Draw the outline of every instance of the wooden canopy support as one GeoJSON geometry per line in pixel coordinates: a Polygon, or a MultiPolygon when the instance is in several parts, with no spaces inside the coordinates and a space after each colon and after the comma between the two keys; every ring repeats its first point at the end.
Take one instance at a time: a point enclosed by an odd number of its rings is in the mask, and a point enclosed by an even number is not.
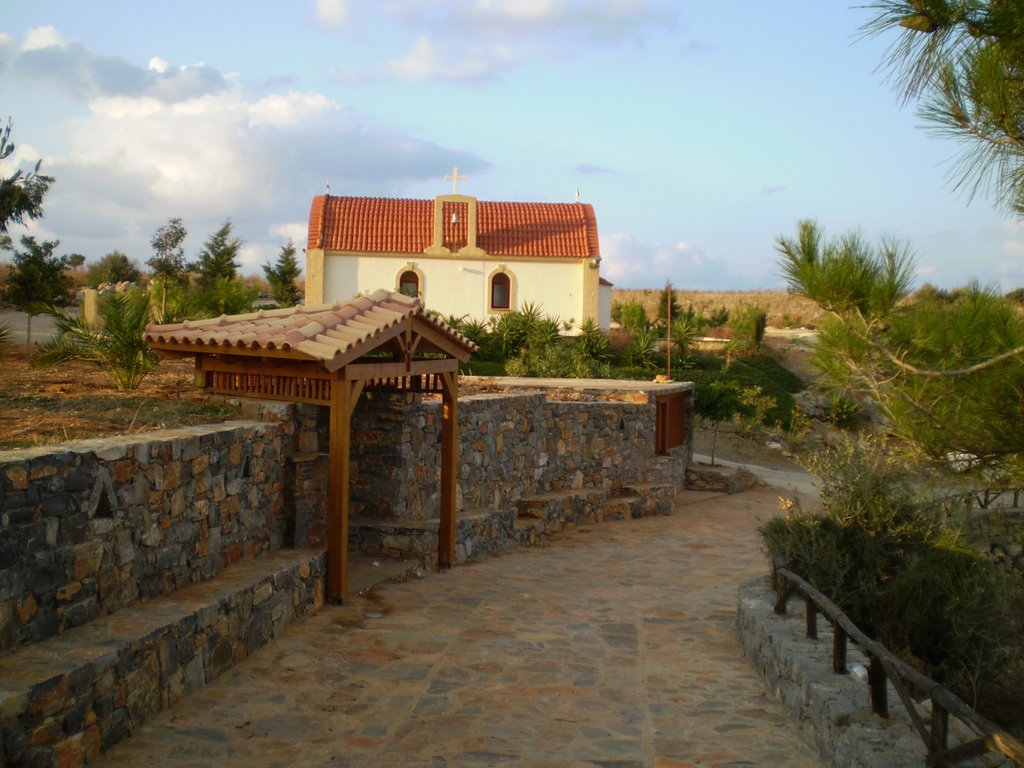
{"type": "Polygon", "coordinates": [[[442,374],[443,389],[442,396],[440,506],[439,543],[439,565],[444,568],[451,567],[455,560],[456,538],[456,497],[458,461],[458,387],[457,372],[442,374]]]}
{"type": "Polygon", "coordinates": [[[329,407],[330,431],[327,501],[328,545],[326,596],[331,601],[343,601],[347,595],[352,414],[363,391],[436,392],[442,396],[440,519],[438,563],[449,568],[455,560],[458,453],[458,367],[476,348],[473,343],[428,317],[417,300],[384,291],[346,303],[225,317],[189,324],[149,326],[146,339],[162,356],[196,356],[196,381],[208,391],[242,397],[307,403],[329,407]]]}

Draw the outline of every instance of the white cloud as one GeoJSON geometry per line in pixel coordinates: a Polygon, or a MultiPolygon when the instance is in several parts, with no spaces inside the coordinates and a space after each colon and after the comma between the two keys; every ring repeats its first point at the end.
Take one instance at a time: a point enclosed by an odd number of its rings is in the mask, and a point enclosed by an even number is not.
{"type": "Polygon", "coordinates": [[[613,234],[600,233],[600,242],[603,259],[601,267],[602,275],[621,288],[632,287],[647,287],[664,284],[667,279],[675,285],[684,285],[697,289],[718,289],[754,286],[756,281],[751,277],[744,278],[731,273],[723,261],[709,257],[701,248],[683,241],[670,245],[641,242],[632,235],[619,233],[613,234]]]}
{"type": "Polygon", "coordinates": [[[504,46],[496,46],[486,51],[474,50],[463,51],[459,56],[451,56],[449,51],[439,51],[435,45],[425,37],[421,36],[417,40],[412,50],[405,56],[386,65],[385,70],[392,75],[400,79],[416,81],[435,80],[471,81],[487,79],[515,62],[515,56],[510,49],[504,46]]]}
{"type": "Polygon", "coordinates": [[[120,57],[98,55],[79,42],[66,40],[52,27],[41,27],[28,32],[20,47],[7,45],[10,70],[16,76],[37,86],[54,86],[85,102],[104,97],[127,96],[135,98],[149,96],[168,102],[185,100],[206,94],[220,92],[228,86],[227,77],[204,63],[173,67],[159,57],[152,57],[146,67],[135,65],[120,57]]]}
{"type": "MultiPolygon", "coordinates": [[[[142,78],[134,88],[103,87],[94,80],[97,62],[110,61],[72,42],[66,48],[42,47],[36,75],[56,78],[60,64],[80,68],[72,78],[89,111],[80,117],[58,116],[67,148],[44,158],[43,171],[57,178],[46,199],[46,217],[38,228],[50,238],[57,232],[63,247],[95,259],[116,248],[143,263],[150,254],[149,240],[155,229],[172,217],[182,217],[191,234],[185,246],[192,253],[229,217],[246,245],[242,260],[246,271],[257,271],[290,238],[302,249],[306,239],[306,221],[312,196],[322,193],[328,180],[336,194],[394,194],[409,184],[436,177],[456,163],[467,168],[484,168],[485,163],[467,152],[450,150],[409,134],[383,128],[348,106],[315,92],[252,93],[252,85],[202,64],[180,66],[154,56],[144,68],[118,60],[128,73],[142,78]]],[[[18,158],[38,159],[42,154],[30,145],[18,143],[18,158]]],[[[17,76],[0,70],[0,79],[17,76]]]]}
{"type": "Polygon", "coordinates": [[[276,239],[279,239],[285,242],[290,239],[300,250],[305,247],[308,233],[308,226],[307,221],[303,220],[272,225],[268,229],[268,233],[276,239]]]}
{"type": "MultiPolygon", "coordinates": [[[[451,0],[404,0],[382,4],[381,8],[418,35],[413,48],[405,55],[383,66],[384,74],[401,79],[424,80],[428,79],[477,82],[490,80],[528,60],[560,59],[571,46],[567,41],[576,38],[610,45],[626,41],[639,41],[652,31],[663,31],[676,25],[677,9],[670,4],[656,0],[479,0],[474,3],[451,0]]],[[[341,67],[336,72],[338,79],[351,80],[357,76],[350,68],[341,67]]]]}
{"type": "Polygon", "coordinates": [[[31,51],[51,47],[65,47],[67,43],[66,39],[61,36],[53,26],[44,26],[29,30],[26,34],[22,47],[22,51],[31,51]]]}
{"type": "Polygon", "coordinates": [[[316,0],[316,16],[317,20],[330,26],[339,26],[347,24],[351,18],[348,0],[316,0]]]}

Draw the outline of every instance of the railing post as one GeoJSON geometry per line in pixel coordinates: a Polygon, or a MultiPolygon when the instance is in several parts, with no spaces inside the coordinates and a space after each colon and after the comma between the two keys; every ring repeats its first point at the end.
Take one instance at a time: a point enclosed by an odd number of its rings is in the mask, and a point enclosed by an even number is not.
{"type": "Polygon", "coordinates": [[[868,670],[868,676],[872,711],[882,717],[888,717],[887,684],[887,677],[884,667],[880,658],[871,655],[868,670]]]}
{"type": "Polygon", "coordinates": [[[817,622],[817,612],[815,604],[811,597],[805,595],[806,619],[806,637],[810,639],[818,639],[817,622]]]}
{"type": "Polygon", "coordinates": [[[946,750],[948,746],[948,727],[949,715],[947,710],[932,699],[932,705],[930,739],[928,747],[929,754],[946,750]]]}
{"type": "Polygon", "coordinates": [[[833,624],[833,672],[837,674],[847,674],[847,635],[844,629],[837,622],[833,624]]]}

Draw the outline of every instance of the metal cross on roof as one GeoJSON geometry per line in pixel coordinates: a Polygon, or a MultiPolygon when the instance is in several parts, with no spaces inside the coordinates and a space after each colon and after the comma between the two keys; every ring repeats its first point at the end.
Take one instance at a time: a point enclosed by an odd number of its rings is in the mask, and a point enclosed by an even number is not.
{"type": "Polygon", "coordinates": [[[467,180],[465,175],[459,175],[458,168],[456,164],[453,168],[453,173],[445,176],[445,181],[453,181],[453,194],[458,194],[458,182],[467,180]]]}

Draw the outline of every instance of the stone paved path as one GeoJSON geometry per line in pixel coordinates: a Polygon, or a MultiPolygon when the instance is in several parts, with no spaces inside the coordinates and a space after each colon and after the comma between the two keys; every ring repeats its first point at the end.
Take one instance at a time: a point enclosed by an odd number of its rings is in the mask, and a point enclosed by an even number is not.
{"type": "Polygon", "coordinates": [[[599,766],[606,768],[709,766],[819,766],[823,765],[740,650],[734,626],[738,583],[766,571],[755,530],[759,520],[775,514],[776,490],[763,488],[732,496],[686,493],[672,516],[607,523],[564,534],[545,547],[515,551],[411,582],[381,586],[371,597],[320,612],[139,731],[102,759],[104,766],[428,766],[435,768],[487,766],[599,766]]]}

